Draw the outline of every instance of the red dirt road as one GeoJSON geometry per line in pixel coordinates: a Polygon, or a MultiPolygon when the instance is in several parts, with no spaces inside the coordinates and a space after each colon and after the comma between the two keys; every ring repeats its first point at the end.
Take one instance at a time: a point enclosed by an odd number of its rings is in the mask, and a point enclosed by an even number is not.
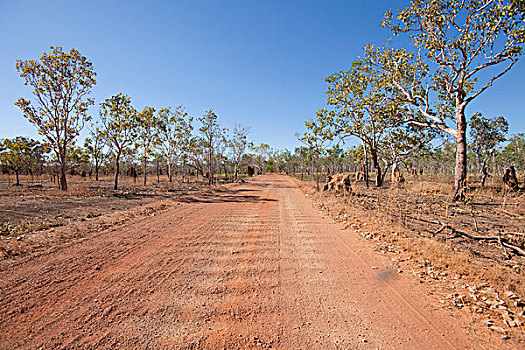
{"type": "Polygon", "coordinates": [[[184,203],[171,202],[170,207],[154,216],[132,220],[120,226],[71,241],[55,249],[13,259],[0,266],[0,349],[28,348],[150,349],[253,348],[308,349],[446,349],[479,348],[463,330],[465,320],[458,320],[435,308],[413,279],[383,268],[389,262],[372,252],[370,247],[351,232],[324,218],[289,178],[269,174],[212,195],[195,198],[184,203]]]}

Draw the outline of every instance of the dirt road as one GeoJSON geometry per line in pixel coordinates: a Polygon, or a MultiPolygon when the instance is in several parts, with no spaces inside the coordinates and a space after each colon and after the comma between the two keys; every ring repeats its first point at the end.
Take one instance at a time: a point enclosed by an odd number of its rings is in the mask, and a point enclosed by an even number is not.
{"type": "Polygon", "coordinates": [[[371,248],[349,231],[323,217],[289,178],[268,174],[216,194],[189,199],[184,203],[174,203],[166,210],[145,218],[137,218],[122,225],[69,242],[53,250],[14,259],[2,265],[0,277],[0,349],[116,348],[166,349],[237,348],[324,349],[445,349],[478,348],[462,329],[466,321],[452,318],[436,308],[413,280],[386,268],[389,262],[372,252],[371,248]]]}

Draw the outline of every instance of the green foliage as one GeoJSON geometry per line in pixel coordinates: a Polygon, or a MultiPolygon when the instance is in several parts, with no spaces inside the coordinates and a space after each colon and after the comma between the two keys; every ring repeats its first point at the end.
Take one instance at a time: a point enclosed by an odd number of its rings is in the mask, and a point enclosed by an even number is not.
{"type": "Polygon", "coordinates": [[[509,71],[516,62],[522,51],[525,40],[525,24],[523,20],[523,12],[519,7],[517,1],[485,0],[424,0],[412,2],[393,19],[392,12],[387,12],[382,25],[391,28],[395,34],[408,33],[418,51],[415,55],[402,50],[384,51],[382,55],[375,49],[376,56],[383,56],[380,66],[391,73],[392,82],[404,96],[406,101],[417,107],[426,118],[427,126],[435,127],[454,136],[461,131],[448,128],[445,123],[446,118],[452,117],[457,121],[467,104],[492,85],[494,81],[509,71]],[[439,100],[432,111],[432,92],[439,100]],[[402,81],[403,77],[414,77],[412,83],[410,79],[402,81]],[[479,74],[490,69],[489,74],[479,74]],[[450,113],[452,106],[457,113],[450,113]]]}
{"type": "Polygon", "coordinates": [[[76,139],[84,125],[90,118],[87,108],[95,102],[91,99],[86,97],[96,83],[96,74],[91,63],[74,48],[65,53],[61,47],[51,47],[51,52],[42,54],[40,61],[34,60],[17,60],[16,67],[26,84],[32,86],[37,103],[33,104],[28,100],[21,98],[15,103],[22,111],[24,116],[37,127],[38,133],[44,137],[46,143],[54,152],[61,170],[61,190],[67,190],[66,172],[67,164],[67,149],[74,144],[76,139]]]}
{"type": "Polygon", "coordinates": [[[170,107],[160,109],[157,115],[158,123],[157,129],[160,141],[158,147],[161,152],[167,161],[169,170],[169,180],[172,181],[172,167],[180,157],[185,161],[189,156],[191,149],[191,145],[193,126],[193,117],[189,116],[181,105],[173,109],[170,107]]]}
{"type": "Polygon", "coordinates": [[[253,149],[256,154],[257,163],[258,165],[259,171],[264,172],[265,167],[264,165],[267,161],[269,156],[271,147],[268,144],[262,143],[259,145],[254,147],[253,149]]]}
{"type": "Polygon", "coordinates": [[[238,169],[240,165],[242,159],[245,153],[249,151],[253,147],[253,143],[248,141],[248,136],[250,129],[242,126],[239,124],[234,127],[232,136],[228,143],[229,148],[233,159],[234,167],[234,178],[237,179],[238,177],[238,169]]]}
{"type": "Polygon", "coordinates": [[[23,168],[29,168],[33,162],[34,159],[41,159],[44,151],[43,146],[37,141],[26,137],[18,136],[12,139],[5,139],[0,142],[0,165],[7,167],[15,172],[17,180],[16,185],[20,184],[19,179],[19,175],[23,168]]]}
{"type": "Polygon", "coordinates": [[[160,139],[156,132],[159,125],[160,121],[155,114],[155,109],[151,107],[146,106],[140,113],[136,115],[136,125],[138,129],[137,136],[135,140],[135,146],[140,152],[140,156],[146,159],[153,154],[154,148],[160,144],[160,139]]]}
{"type": "Polygon", "coordinates": [[[226,139],[226,130],[219,125],[217,116],[211,108],[201,117],[199,119],[201,125],[199,129],[200,135],[199,143],[201,143],[203,148],[208,170],[208,178],[210,186],[214,181],[214,177],[217,167],[217,151],[221,145],[225,143],[226,139]]]}
{"type": "Polygon", "coordinates": [[[132,146],[139,133],[138,118],[138,114],[131,104],[131,99],[127,96],[120,93],[105,100],[101,105],[101,113],[100,117],[102,125],[100,133],[106,144],[110,146],[115,154],[115,180],[114,189],[116,190],[118,186],[119,164],[121,155],[131,154],[133,150],[132,146]]]}
{"type": "Polygon", "coordinates": [[[504,117],[500,116],[496,118],[490,118],[484,117],[478,112],[471,117],[470,122],[471,149],[477,158],[480,166],[485,166],[488,158],[493,155],[498,144],[506,140],[505,135],[508,131],[508,123],[504,117]]]}
{"type": "Polygon", "coordinates": [[[98,181],[99,177],[99,169],[102,163],[107,156],[104,153],[104,149],[105,145],[102,132],[100,128],[96,125],[92,125],[92,129],[90,131],[90,137],[86,138],[84,142],[84,147],[88,156],[95,171],[96,181],[98,181]]]}
{"type": "Polygon", "coordinates": [[[521,171],[525,171],[525,133],[519,133],[509,138],[509,142],[498,156],[500,164],[505,167],[515,166],[517,170],[521,171]]]}
{"type": "Polygon", "coordinates": [[[525,42],[525,24],[523,11],[516,0],[412,0],[409,5],[398,13],[395,19],[391,11],[387,12],[382,25],[390,28],[395,34],[408,33],[415,47],[415,53],[410,53],[405,50],[394,50],[366,48],[374,58],[373,62],[378,68],[388,72],[389,79],[401,101],[422,116],[423,120],[412,121],[412,123],[446,132],[456,138],[455,198],[461,200],[464,196],[462,192],[466,179],[467,169],[467,144],[466,139],[467,125],[465,110],[468,104],[492,85],[498,79],[510,71],[520,56],[525,42]],[[446,122],[451,119],[457,124],[453,128],[446,122]]]}
{"type": "Polygon", "coordinates": [[[88,165],[90,157],[85,148],[84,148],[73,146],[68,149],[68,164],[71,169],[76,169],[80,167],[88,165]]]}
{"type": "Polygon", "coordinates": [[[107,99],[100,105],[101,109],[100,119],[102,123],[101,136],[107,144],[115,150],[117,154],[128,153],[132,151],[131,147],[138,135],[137,111],[132,107],[130,97],[120,93],[107,99]]]}
{"type": "Polygon", "coordinates": [[[141,113],[138,114],[136,120],[138,131],[137,137],[135,141],[135,147],[139,152],[140,157],[143,159],[143,169],[144,187],[147,183],[147,165],[149,157],[153,155],[155,148],[161,143],[157,130],[160,122],[155,113],[155,109],[151,107],[146,106],[141,113]]]}
{"type": "Polygon", "coordinates": [[[420,121],[420,116],[404,106],[405,102],[398,98],[398,93],[392,86],[388,72],[379,68],[375,62],[377,57],[374,51],[367,50],[363,58],[354,62],[350,70],[346,71],[341,71],[326,78],[328,85],[328,97],[327,102],[334,110],[320,109],[317,113],[317,121],[305,123],[310,132],[303,139],[310,142],[329,141],[337,139],[344,142],[348,137],[356,137],[362,140],[365,164],[369,154],[376,172],[376,185],[381,187],[384,177],[380,163],[380,157],[384,160],[386,167],[397,164],[400,160],[412,156],[415,151],[420,149],[434,137],[420,126],[407,122],[407,118],[420,121]]]}

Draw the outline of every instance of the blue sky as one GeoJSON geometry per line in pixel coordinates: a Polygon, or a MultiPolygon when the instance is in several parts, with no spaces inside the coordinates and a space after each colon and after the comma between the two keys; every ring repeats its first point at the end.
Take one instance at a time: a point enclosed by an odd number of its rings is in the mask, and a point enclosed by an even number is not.
{"type": "MultiPolygon", "coordinates": [[[[24,85],[15,68],[16,59],[36,59],[51,46],[62,46],[66,51],[74,47],[94,63],[98,82],[91,95],[97,101],[90,114],[98,116],[98,104],[110,96],[122,92],[130,96],[136,109],[141,109],[147,105],[157,108],[184,105],[192,116],[201,116],[205,110],[213,107],[224,127],[232,128],[236,122],[252,128],[251,139],[257,143],[265,142],[276,148],[293,148],[300,145],[294,135],[304,131],[304,121],[315,116],[316,110],[325,105],[325,86],[323,78],[350,65],[360,55],[366,43],[382,45],[392,34],[379,26],[385,10],[401,8],[406,1],[383,0],[371,1],[197,1],[68,1],[0,0],[0,138],[21,135],[36,137],[35,128],[24,119],[19,109],[13,104],[19,96],[31,97],[31,90],[24,85]]],[[[469,116],[478,110],[487,116],[504,115],[510,123],[510,133],[525,132],[525,59],[522,59],[509,74],[497,81],[493,87],[479,97],[467,110],[469,116]]]]}

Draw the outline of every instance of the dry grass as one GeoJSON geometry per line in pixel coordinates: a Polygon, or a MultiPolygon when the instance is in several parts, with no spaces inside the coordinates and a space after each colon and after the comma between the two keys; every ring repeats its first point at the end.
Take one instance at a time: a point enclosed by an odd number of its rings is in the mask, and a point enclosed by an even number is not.
{"type": "MultiPolygon", "coordinates": [[[[524,232],[525,222],[522,217],[524,208],[525,196],[487,188],[470,194],[470,204],[453,203],[450,199],[451,185],[437,181],[420,181],[411,180],[402,187],[395,186],[381,189],[354,184],[355,196],[346,198],[315,191],[313,184],[296,180],[301,189],[316,202],[320,209],[361,236],[374,241],[377,251],[391,255],[398,269],[411,273],[423,283],[431,285],[434,293],[441,299],[440,304],[450,308],[467,308],[478,325],[478,330],[490,324],[490,329],[504,330],[504,337],[511,336],[516,345],[525,343],[525,330],[519,324],[525,321],[525,285],[523,275],[525,271],[525,258],[504,250],[497,244],[478,242],[455,236],[446,230],[433,236],[439,226],[419,222],[410,218],[424,218],[450,222],[459,229],[467,231],[476,229],[493,235],[496,226],[499,232],[508,231],[524,232]],[[496,290],[496,295],[484,300],[486,291],[496,290]],[[501,303],[495,306],[486,302],[501,303]],[[509,327],[515,321],[518,326],[509,327]]],[[[523,235],[520,240],[523,247],[523,235]]]]}
{"type": "Polygon", "coordinates": [[[68,176],[68,191],[62,191],[56,188],[56,184],[52,183],[49,177],[40,177],[20,176],[21,186],[14,186],[14,176],[3,174],[0,178],[0,237],[9,238],[66,224],[71,222],[84,220],[118,210],[125,209],[193,191],[199,190],[203,188],[204,179],[200,178],[196,181],[189,183],[182,183],[181,178],[177,176],[171,184],[166,176],[161,176],[158,183],[156,176],[148,176],[148,182],[146,186],[142,186],[142,178],[135,178],[124,176],[119,177],[119,190],[113,190],[113,175],[101,176],[98,182],[89,177],[73,176],[68,176]]]}

